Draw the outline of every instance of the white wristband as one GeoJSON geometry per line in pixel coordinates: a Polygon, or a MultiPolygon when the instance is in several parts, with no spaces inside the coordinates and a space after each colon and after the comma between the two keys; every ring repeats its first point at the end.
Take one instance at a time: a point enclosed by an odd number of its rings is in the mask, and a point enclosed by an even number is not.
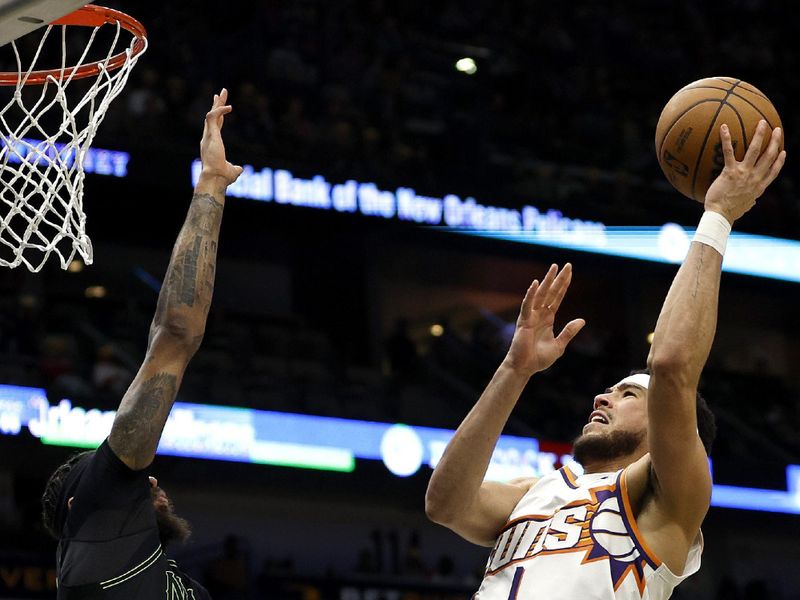
{"type": "Polygon", "coordinates": [[[724,257],[728,238],[732,228],[730,222],[722,215],[716,212],[710,211],[705,211],[701,218],[695,233],[693,240],[712,247],[724,257]]]}

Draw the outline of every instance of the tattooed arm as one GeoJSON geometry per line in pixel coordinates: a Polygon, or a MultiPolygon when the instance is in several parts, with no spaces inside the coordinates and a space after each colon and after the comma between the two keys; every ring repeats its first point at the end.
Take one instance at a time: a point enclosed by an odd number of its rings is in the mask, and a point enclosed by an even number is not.
{"type": "Polygon", "coordinates": [[[108,441],[115,454],[129,467],[136,470],[146,468],[152,462],[164,427],[188,363],[201,344],[213,293],[218,239],[227,187],[237,179],[243,170],[227,162],[221,134],[224,118],[232,109],[227,104],[227,91],[223,90],[214,100],[212,110],[207,114],[201,147],[202,171],[186,219],[174,247],[151,327],[145,361],[121,402],[108,441]]]}

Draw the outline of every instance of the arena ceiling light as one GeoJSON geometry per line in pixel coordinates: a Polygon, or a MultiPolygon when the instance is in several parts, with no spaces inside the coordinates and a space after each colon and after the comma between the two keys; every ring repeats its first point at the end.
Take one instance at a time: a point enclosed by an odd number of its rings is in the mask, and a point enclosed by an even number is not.
{"type": "Polygon", "coordinates": [[[465,57],[458,60],[455,64],[455,68],[460,72],[464,73],[468,75],[474,75],[477,71],[477,66],[474,60],[468,57],[465,57]]]}

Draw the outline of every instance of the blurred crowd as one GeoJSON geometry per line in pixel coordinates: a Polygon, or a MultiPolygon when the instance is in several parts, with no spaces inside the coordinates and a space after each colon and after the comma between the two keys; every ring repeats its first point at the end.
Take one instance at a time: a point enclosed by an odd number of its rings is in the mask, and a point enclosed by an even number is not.
{"type": "MultiPolygon", "coordinates": [[[[423,589],[427,586],[450,588],[460,592],[451,597],[468,597],[481,581],[481,566],[477,563],[473,573],[457,573],[453,559],[443,554],[434,564],[428,564],[422,557],[422,539],[417,531],[401,532],[394,530],[384,531],[376,529],[372,531],[350,568],[340,572],[329,567],[326,571],[323,580],[390,586],[398,584],[419,586],[423,589]]],[[[297,565],[297,556],[268,556],[262,560],[259,569],[250,540],[229,533],[220,544],[196,549],[186,557],[194,564],[196,573],[215,600],[240,600],[263,597],[273,600],[282,600],[297,597],[291,590],[299,582],[311,587],[316,583],[305,566],[297,565]],[[263,596],[255,590],[270,590],[263,596]]]]}
{"type": "MultiPolygon", "coordinates": [[[[800,50],[777,42],[795,26],[787,4],[757,0],[736,0],[720,12],[714,4],[659,1],[653,4],[575,2],[559,5],[520,2],[429,2],[422,6],[373,0],[244,2],[237,0],[219,10],[208,3],[145,4],[130,8],[149,28],[152,47],[135,72],[124,95],[113,106],[99,136],[118,145],[194,145],[211,94],[223,85],[229,86],[235,110],[225,136],[238,157],[247,162],[290,165],[308,174],[322,172],[331,180],[348,178],[415,186],[421,193],[470,195],[492,204],[544,203],[580,216],[615,223],[651,224],[696,217],[696,207],[670,188],[655,161],[653,142],[656,121],[664,104],[677,89],[702,76],[725,75],[743,78],[765,91],[782,113],[790,156],[799,118],[789,111],[800,50]],[[478,70],[470,76],[453,68],[461,57],[472,57],[478,70]]],[[[791,160],[782,176],[742,226],[748,230],[791,237],[800,222],[800,207],[791,160]]]]}
{"type": "MultiPolygon", "coordinates": [[[[515,314],[494,315],[485,309],[455,324],[443,317],[435,324],[398,319],[390,330],[375,333],[382,342],[381,354],[368,365],[354,359],[325,332],[310,326],[301,316],[242,315],[220,306],[211,311],[204,342],[183,380],[178,398],[184,401],[438,427],[456,428],[504,356],[513,334],[515,314]]],[[[45,387],[52,404],[65,397],[82,406],[114,410],[138,369],[144,350],[155,296],[144,302],[135,295],[97,298],[6,289],[0,312],[0,383],[45,387]]],[[[705,370],[701,387],[718,419],[719,433],[713,456],[719,464],[736,464],[741,473],[767,459],[784,464],[797,463],[800,450],[796,433],[800,428],[800,400],[796,386],[755,360],[748,368],[728,369],[719,361],[705,370]]],[[[569,444],[586,421],[594,396],[641,364],[631,364],[624,333],[596,327],[582,334],[553,368],[532,379],[509,425],[509,432],[569,444]]]]}
{"type": "MultiPolygon", "coordinates": [[[[362,549],[352,570],[346,573],[328,572],[323,580],[303,577],[302,569],[297,569],[292,558],[266,558],[259,572],[254,573],[252,555],[249,551],[250,541],[230,534],[216,547],[206,549],[209,554],[215,551],[216,557],[199,562],[198,574],[215,600],[242,600],[250,598],[268,598],[272,600],[292,600],[303,597],[295,592],[298,582],[307,590],[317,587],[323,599],[340,597],[340,592],[328,595],[323,582],[327,579],[334,582],[347,582],[356,598],[358,586],[372,587],[371,593],[364,591],[365,595],[384,597],[401,597],[400,589],[410,585],[412,589],[405,589],[407,596],[426,599],[446,599],[469,598],[483,579],[483,564],[476,564],[472,573],[458,572],[452,559],[445,554],[429,565],[422,557],[423,543],[418,532],[412,531],[403,536],[397,532],[376,530],[371,533],[368,545],[362,549]],[[266,595],[262,590],[271,590],[266,595]]],[[[711,597],[715,600],[779,600],[785,598],[772,582],[759,578],[739,583],[732,576],[723,576],[711,597]]],[[[684,585],[676,589],[672,596],[676,600],[696,598],[684,585]]]]}

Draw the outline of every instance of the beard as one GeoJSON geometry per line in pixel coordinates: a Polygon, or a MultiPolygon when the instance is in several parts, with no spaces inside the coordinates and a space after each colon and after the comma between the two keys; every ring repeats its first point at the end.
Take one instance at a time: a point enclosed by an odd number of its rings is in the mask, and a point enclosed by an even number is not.
{"type": "MultiPolygon", "coordinates": [[[[175,541],[182,543],[188,540],[192,533],[190,524],[187,520],[176,515],[173,511],[171,500],[167,506],[154,506],[161,545],[165,548],[171,543],[175,541]]],[[[156,495],[154,490],[153,497],[155,501],[156,495]]]]}
{"type": "Polygon", "coordinates": [[[576,462],[585,467],[589,464],[595,462],[610,461],[630,455],[635,452],[645,438],[647,432],[643,430],[638,432],[626,431],[613,431],[607,435],[587,434],[580,435],[573,443],[573,456],[576,462]]]}

